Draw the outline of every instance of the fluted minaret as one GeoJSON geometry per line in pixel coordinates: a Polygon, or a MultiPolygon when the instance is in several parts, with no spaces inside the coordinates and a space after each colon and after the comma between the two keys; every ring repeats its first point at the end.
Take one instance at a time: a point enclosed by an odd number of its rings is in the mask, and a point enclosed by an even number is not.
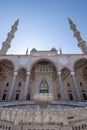
{"type": "Polygon", "coordinates": [[[84,54],[87,54],[87,50],[86,41],[83,40],[81,36],[79,31],[77,30],[76,26],[72,21],[70,18],[68,18],[70,26],[70,29],[73,31],[74,35],[75,39],[76,38],[78,46],[84,54]]]}
{"type": "Polygon", "coordinates": [[[6,38],[5,42],[2,43],[2,47],[0,51],[0,55],[5,55],[10,47],[11,46],[11,42],[14,37],[14,35],[17,30],[17,28],[19,20],[17,20],[14,24],[13,26],[12,24],[11,30],[8,34],[7,39],[6,38]]]}

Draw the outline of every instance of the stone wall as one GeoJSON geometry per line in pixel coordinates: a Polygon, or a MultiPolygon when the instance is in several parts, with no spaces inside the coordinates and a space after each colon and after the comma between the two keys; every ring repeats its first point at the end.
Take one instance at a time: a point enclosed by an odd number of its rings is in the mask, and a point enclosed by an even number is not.
{"type": "Polygon", "coordinates": [[[48,130],[48,129],[51,130],[83,130],[83,129],[86,130],[87,128],[87,108],[75,108],[59,110],[53,109],[54,110],[44,109],[39,109],[35,110],[31,109],[32,110],[23,109],[1,108],[0,111],[0,129],[9,130],[13,130],[13,128],[19,130],[39,130],[37,129],[43,130],[41,129],[48,130]]]}

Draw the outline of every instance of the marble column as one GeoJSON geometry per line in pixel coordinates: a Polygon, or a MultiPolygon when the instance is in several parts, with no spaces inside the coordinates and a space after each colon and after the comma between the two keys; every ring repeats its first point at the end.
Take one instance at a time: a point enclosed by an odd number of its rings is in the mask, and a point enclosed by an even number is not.
{"type": "Polygon", "coordinates": [[[80,95],[78,89],[76,81],[74,72],[71,72],[71,75],[74,87],[75,87],[76,94],[78,101],[81,101],[80,95]]]}
{"type": "Polygon", "coordinates": [[[64,93],[62,80],[61,76],[61,72],[57,72],[58,76],[59,86],[60,90],[61,100],[64,101],[64,93]]]}
{"type": "Polygon", "coordinates": [[[8,99],[8,101],[11,101],[12,96],[15,85],[16,81],[16,78],[18,73],[15,71],[13,75],[12,83],[9,94],[8,99]]]}
{"type": "Polygon", "coordinates": [[[22,99],[27,100],[28,91],[29,83],[30,76],[30,72],[27,72],[27,75],[25,85],[24,94],[24,98],[22,99]]]}

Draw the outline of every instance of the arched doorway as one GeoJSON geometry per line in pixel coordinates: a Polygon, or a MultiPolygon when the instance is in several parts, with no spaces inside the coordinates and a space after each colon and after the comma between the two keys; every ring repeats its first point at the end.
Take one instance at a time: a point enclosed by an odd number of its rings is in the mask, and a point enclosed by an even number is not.
{"type": "Polygon", "coordinates": [[[35,93],[52,93],[54,97],[54,100],[58,100],[58,93],[59,91],[58,86],[58,82],[57,71],[55,66],[51,61],[47,60],[41,60],[37,62],[33,65],[33,66],[31,70],[31,76],[30,83],[31,87],[30,85],[31,100],[33,100],[33,97],[35,93]]]}

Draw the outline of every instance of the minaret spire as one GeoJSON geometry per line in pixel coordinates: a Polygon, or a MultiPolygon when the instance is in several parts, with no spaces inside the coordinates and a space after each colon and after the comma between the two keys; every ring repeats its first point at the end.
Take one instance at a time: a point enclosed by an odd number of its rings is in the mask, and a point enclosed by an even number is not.
{"type": "Polygon", "coordinates": [[[11,30],[8,34],[7,38],[6,38],[5,42],[2,43],[2,47],[0,51],[0,55],[5,55],[10,47],[12,45],[10,45],[12,40],[14,37],[14,35],[17,30],[17,28],[19,20],[17,20],[14,24],[13,26],[12,24],[11,30]]]}
{"type": "Polygon", "coordinates": [[[59,48],[60,54],[62,54],[62,50],[63,49],[59,48]]]}
{"type": "Polygon", "coordinates": [[[81,49],[84,54],[87,54],[87,50],[86,41],[83,40],[81,36],[79,31],[77,30],[76,26],[69,17],[68,19],[70,27],[70,28],[73,32],[74,36],[76,39],[78,43],[78,47],[81,49]]]}

